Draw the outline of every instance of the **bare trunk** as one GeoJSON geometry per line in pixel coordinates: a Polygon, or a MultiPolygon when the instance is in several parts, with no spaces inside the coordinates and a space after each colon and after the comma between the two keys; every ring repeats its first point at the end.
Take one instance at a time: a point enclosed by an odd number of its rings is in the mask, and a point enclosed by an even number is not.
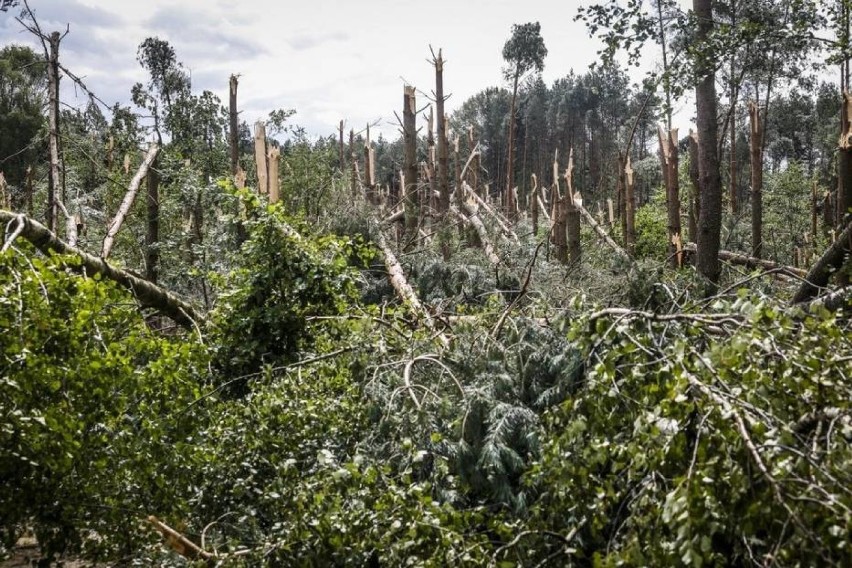
{"type": "Polygon", "coordinates": [[[514,186],[514,155],[515,119],[518,85],[520,73],[518,69],[514,75],[513,92],[511,101],[509,122],[508,145],[508,154],[506,180],[506,184],[504,196],[504,205],[506,209],[506,213],[513,222],[515,219],[515,212],[517,209],[517,204],[512,189],[514,186]]]}
{"type": "Polygon", "coordinates": [[[118,210],[109,227],[103,243],[101,255],[104,259],[108,258],[114,244],[114,240],[131,208],[134,202],[140,186],[143,179],[147,174],[150,167],[155,161],[159,151],[159,146],[152,144],[145,158],[131,181],[127,192],[118,210]]]}
{"type": "Polygon", "coordinates": [[[538,214],[539,210],[538,203],[539,199],[538,194],[538,182],[536,174],[531,174],[532,186],[530,200],[530,207],[532,223],[533,237],[537,237],[538,233],[539,216],[538,214]]]}
{"type": "Polygon", "coordinates": [[[341,173],[345,171],[344,132],[344,121],[340,119],[339,126],[339,169],[341,173]]]}
{"type": "Polygon", "coordinates": [[[566,194],[563,198],[564,203],[568,253],[568,258],[571,264],[574,265],[580,262],[582,252],[580,234],[580,215],[577,205],[580,204],[579,198],[579,194],[575,194],[573,187],[574,177],[574,170],[573,147],[569,153],[569,161],[564,175],[566,183],[566,194]]]}
{"type": "Polygon", "coordinates": [[[230,158],[231,174],[236,177],[239,167],[239,143],[238,128],[239,130],[238,117],[237,99],[238,89],[238,77],[235,75],[231,75],[229,85],[229,140],[230,158]]]}
{"type": "Polygon", "coordinates": [[[439,48],[438,56],[434,61],[436,77],[436,105],[437,123],[436,127],[437,143],[437,190],[439,194],[439,211],[442,217],[448,211],[450,202],[449,195],[449,168],[448,143],[445,112],[444,108],[443,65],[442,53],[439,48]]]}
{"type": "Polygon", "coordinates": [[[278,202],[280,199],[279,163],[280,153],[280,149],[277,147],[272,147],[268,153],[267,158],[269,177],[268,181],[269,195],[269,202],[270,204],[278,202]]]}
{"type": "Polygon", "coordinates": [[[553,184],[551,190],[551,202],[552,206],[551,219],[551,241],[554,246],[554,257],[561,263],[565,265],[568,261],[567,222],[567,205],[566,200],[561,193],[559,182],[559,177],[558,150],[554,156],[552,170],[553,184]]]}
{"type": "Polygon", "coordinates": [[[659,131],[660,151],[665,182],[667,207],[668,248],[672,266],[677,269],[680,265],[680,258],[676,244],[681,237],[679,179],[678,175],[679,161],[677,141],[677,129],[670,129],[667,134],[660,126],[659,131]]]}
{"type": "MultiPolygon", "coordinates": [[[[712,61],[699,61],[696,90],[696,100],[698,135],[698,154],[701,195],[700,210],[698,224],[697,263],[698,270],[711,284],[711,289],[718,285],[721,269],[718,255],[720,247],[721,221],[721,188],[720,165],[717,147],[717,108],[715,84],[715,74],[712,61]]],[[[698,22],[696,40],[698,52],[702,53],[702,47],[710,41],[709,36],[713,29],[712,8],[712,0],[693,0],[693,7],[698,22]]]]}
{"type": "Polygon", "coordinates": [[[601,238],[611,248],[621,257],[627,260],[631,260],[631,256],[621,247],[616,243],[604,228],[600,226],[591,214],[580,204],[575,204],[576,207],[580,214],[592,228],[601,238]]]}
{"type": "Polygon", "coordinates": [[[146,178],[147,188],[147,221],[146,244],[146,279],[153,283],[157,283],[159,268],[159,174],[157,170],[157,162],[155,158],[150,167],[146,178]]]}
{"type": "MultiPolygon", "coordinates": [[[[768,271],[775,271],[781,274],[797,278],[802,278],[806,276],[806,271],[759,258],[720,249],[719,254],[720,259],[730,263],[752,269],[760,269],[768,271]]],[[[697,249],[695,243],[687,243],[682,250],[688,253],[695,253],[697,249]]]]}
{"type": "Polygon", "coordinates": [[[403,250],[409,250],[417,240],[418,220],[418,198],[417,194],[418,182],[418,172],[416,158],[416,105],[415,88],[407,85],[404,89],[403,125],[404,149],[404,178],[401,185],[403,193],[405,216],[405,231],[406,245],[403,250]]]}
{"type": "Polygon", "coordinates": [[[59,32],[53,32],[49,37],[48,83],[49,106],[48,110],[49,118],[49,147],[50,161],[48,183],[48,199],[46,217],[48,229],[52,232],[56,232],[56,221],[58,214],[57,203],[57,192],[61,190],[59,143],[59,66],[58,59],[60,41],[61,37],[59,32]]]}
{"type": "Polygon", "coordinates": [[[258,193],[261,195],[269,195],[269,176],[267,156],[266,130],[263,122],[258,121],[255,125],[255,133],[254,137],[255,149],[255,156],[258,184],[258,193]]]}
{"type": "Polygon", "coordinates": [[[839,272],[845,261],[852,252],[852,222],[849,222],[833,243],[809,270],[800,287],[792,299],[792,303],[798,303],[806,301],[817,295],[822,287],[827,285],[832,274],[839,272]]]}
{"type": "Polygon", "coordinates": [[[758,105],[751,101],[749,105],[750,129],[751,182],[752,236],[752,256],[758,258],[762,257],[762,215],[763,211],[762,204],[763,169],[763,128],[760,121],[760,115],[758,105]]]}
{"type": "Polygon", "coordinates": [[[841,133],[838,154],[838,186],[835,204],[836,209],[834,226],[838,229],[844,225],[846,216],[852,208],[852,95],[844,93],[843,97],[841,133]]]}
{"type": "Polygon", "coordinates": [[[628,155],[625,162],[623,175],[624,175],[625,215],[625,244],[628,251],[633,254],[636,242],[635,223],[635,214],[636,204],[634,188],[634,171],[632,167],[630,155],[628,155]]]}

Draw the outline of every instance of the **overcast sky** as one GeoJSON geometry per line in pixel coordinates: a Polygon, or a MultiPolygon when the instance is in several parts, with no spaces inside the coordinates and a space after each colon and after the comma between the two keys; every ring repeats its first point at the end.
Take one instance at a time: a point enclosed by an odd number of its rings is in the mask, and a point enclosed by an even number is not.
{"type": "MultiPolygon", "coordinates": [[[[137,46],[149,35],[170,41],[192,78],[194,92],[213,90],[227,106],[227,81],[232,72],[240,75],[239,97],[243,119],[251,123],[277,108],[296,108],[297,114],[292,121],[305,127],[312,136],[335,133],[340,118],[358,130],[378,119],[386,136],[396,138],[396,121],[393,112],[402,106],[403,83],[409,82],[425,93],[431,93],[435,79],[428,46],[443,48],[445,62],[444,89],[453,95],[447,103],[449,112],[473,94],[489,86],[501,85],[502,49],[513,24],[539,20],[548,54],[543,75],[547,84],[573,70],[583,73],[595,58],[599,43],[589,37],[583,24],[573,21],[580,0],[434,0],[427,2],[408,0],[243,0],[148,0],[144,2],[117,0],[29,0],[44,32],[71,29],[61,46],[61,61],[105,101],[128,104],[131,85],[147,80],[136,60],[137,46]]],[[[14,20],[14,9],[0,15],[0,43],[33,43],[33,37],[14,20]]],[[[84,100],[64,81],[62,100],[70,104],[84,100]]],[[[648,47],[648,60],[659,59],[653,47],[648,47]]],[[[426,102],[422,94],[418,96],[418,107],[426,102]]]]}

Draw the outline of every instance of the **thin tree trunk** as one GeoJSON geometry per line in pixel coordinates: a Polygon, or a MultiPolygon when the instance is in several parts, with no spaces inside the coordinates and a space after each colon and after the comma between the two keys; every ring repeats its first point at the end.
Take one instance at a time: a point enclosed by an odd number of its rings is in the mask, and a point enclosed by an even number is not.
{"type": "Polygon", "coordinates": [[[751,179],[752,239],[752,256],[758,258],[762,257],[762,232],[763,228],[762,217],[763,212],[762,203],[763,169],[763,127],[760,121],[760,113],[757,104],[751,101],[749,105],[750,131],[751,179]]]}
{"type": "MultiPolygon", "coordinates": [[[[720,165],[717,147],[717,107],[715,83],[715,74],[712,61],[700,61],[697,69],[696,100],[698,135],[698,150],[701,196],[698,226],[697,259],[698,270],[711,284],[710,291],[718,285],[721,269],[719,258],[721,227],[721,188],[720,165]]],[[[710,41],[709,37],[713,29],[712,8],[712,0],[693,0],[693,9],[698,21],[696,40],[697,52],[701,53],[704,46],[710,41]]]]}
{"type": "Polygon", "coordinates": [[[153,283],[157,283],[159,269],[159,173],[157,170],[157,160],[155,159],[149,168],[146,179],[147,187],[147,221],[146,244],[146,279],[153,283]]]}
{"type": "Polygon", "coordinates": [[[231,74],[229,84],[229,138],[230,160],[231,174],[236,177],[239,167],[239,141],[238,128],[239,130],[238,117],[237,99],[238,89],[238,77],[231,74]]]}
{"type": "Polygon", "coordinates": [[[48,87],[49,104],[48,108],[49,120],[49,149],[50,159],[48,183],[48,198],[46,218],[48,230],[55,233],[58,213],[57,204],[57,192],[61,190],[62,185],[60,175],[59,136],[59,48],[61,37],[59,32],[54,32],[49,36],[48,87]]]}
{"type": "MultiPolygon", "coordinates": [[[[798,268],[784,265],[763,259],[725,250],[719,250],[719,258],[732,264],[743,266],[752,269],[760,269],[768,271],[777,271],[782,274],[797,278],[802,278],[806,276],[806,271],[798,268]]],[[[688,243],[683,247],[683,251],[689,253],[695,253],[697,249],[695,243],[688,243]]]]}
{"type": "Polygon", "coordinates": [[[634,171],[632,167],[630,155],[628,153],[624,168],[624,184],[625,206],[625,243],[628,251],[633,254],[636,242],[635,221],[635,214],[636,204],[634,188],[635,187],[634,178],[634,171]]]}
{"type": "Polygon", "coordinates": [[[478,236],[486,257],[493,266],[497,266],[500,262],[500,257],[496,254],[494,246],[488,235],[487,231],[479,216],[477,207],[472,204],[465,202],[462,206],[466,216],[453,206],[450,211],[464,221],[472,225],[478,236]]]}
{"type": "Polygon", "coordinates": [[[508,154],[506,180],[506,184],[504,196],[504,205],[507,215],[511,221],[515,221],[515,213],[518,205],[514,202],[512,189],[514,185],[514,153],[515,119],[518,85],[520,73],[516,71],[513,84],[513,92],[511,101],[508,140],[508,154]]]}
{"type": "Polygon", "coordinates": [[[679,180],[679,161],[677,139],[677,129],[670,129],[666,134],[660,126],[658,130],[660,145],[660,151],[665,184],[667,201],[668,248],[673,268],[679,268],[681,258],[678,254],[676,242],[681,236],[679,180]]]}
{"type": "Polygon", "coordinates": [[[580,262],[582,253],[580,233],[580,215],[577,205],[581,204],[577,198],[580,196],[574,192],[574,170],[573,147],[569,153],[569,161],[564,176],[566,183],[566,195],[563,197],[565,210],[565,217],[568,255],[568,259],[573,266],[580,262]]]}
{"type": "Polygon", "coordinates": [[[437,190],[439,194],[438,210],[441,216],[445,215],[448,211],[450,202],[449,195],[449,157],[445,110],[444,109],[443,64],[442,52],[439,48],[438,56],[434,60],[436,83],[436,117],[437,123],[436,127],[437,143],[437,190]]]}
{"type": "Polygon", "coordinates": [[[581,204],[575,204],[576,207],[580,214],[592,228],[601,238],[611,248],[621,257],[629,261],[631,257],[623,248],[616,243],[608,233],[581,204]]]}
{"type": "Polygon", "coordinates": [[[404,177],[401,185],[403,193],[405,217],[405,233],[406,245],[403,250],[409,250],[417,240],[418,222],[418,201],[417,197],[418,179],[418,174],[416,158],[416,105],[415,88],[407,85],[404,89],[403,125],[404,151],[404,177]]]}
{"type": "Polygon", "coordinates": [[[267,156],[269,177],[268,181],[269,193],[269,204],[277,203],[280,199],[279,161],[280,155],[280,149],[276,146],[270,149],[267,156]]]}
{"type": "Polygon", "coordinates": [[[835,203],[836,208],[834,225],[838,229],[844,225],[846,216],[852,206],[852,95],[845,92],[843,96],[841,133],[838,154],[838,188],[835,203]]]}
{"type": "Polygon", "coordinates": [[[65,243],[43,225],[22,215],[7,211],[0,211],[0,221],[4,226],[11,222],[22,222],[21,236],[29,241],[38,249],[46,254],[52,252],[64,255],[73,255],[78,257],[89,276],[98,274],[115,282],[120,286],[129,290],[135,296],[141,307],[156,309],[186,327],[192,327],[195,321],[200,318],[190,304],[153,283],[111,265],[103,259],[77,249],[65,243]]]}
{"type": "MultiPolygon", "coordinates": [[[[732,214],[737,214],[739,211],[739,202],[737,188],[737,166],[736,143],[736,110],[738,94],[738,88],[734,78],[735,74],[736,57],[732,53],[730,64],[730,102],[731,106],[730,117],[730,148],[729,193],[730,205],[732,214]]],[[[731,0],[730,4],[731,10],[731,27],[736,30],[736,14],[737,0],[731,0]]]]}
{"type": "Polygon", "coordinates": [[[539,199],[538,194],[538,182],[536,174],[531,174],[532,186],[530,200],[530,207],[532,223],[533,235],[534,239],[538,235],[539,215],[538,216],[539,208],[538,203],[539,199]]]}
{"type": "Polygon", "coordinates": [[[258,121],[255,125],[255,134],[254,138],[255,146],[255,156],[258,184],[258,193],[261,195],[269,195],[269,177],[267,151],[266,130],[263,122],[258,121]]]}
{"type": "Polygon", "coordinates": [[[150,167],[155,161],[159,151],[159,146],[156,144],[152,144],[145,158],[131,181],[127,192],[118,210],[109,227],[103,243],[101,255],[104,259],[108,258],[111,252],[115,238],[120,229],[134,202],[140,186],[143,179],[147,174],[150,167]]]}
{"type": "Polygon", "coordinates": [[[344,121],[340,119],[339,126],[339,169],[341,173],[345,171],[345,163],[344,140],[344,121]]]}
{"type": "Polygon", "coordinates": [[[567,201],[561,194],[559,182],[559,174],[558,151],[554,155],[554,159],[552,168],[553,184],[551,190],[551,202],[552,206],[551,221],[551,241],[554,246],[554,256],[561,264],[567,264],[568,260],[567,225],[567,201]]]}

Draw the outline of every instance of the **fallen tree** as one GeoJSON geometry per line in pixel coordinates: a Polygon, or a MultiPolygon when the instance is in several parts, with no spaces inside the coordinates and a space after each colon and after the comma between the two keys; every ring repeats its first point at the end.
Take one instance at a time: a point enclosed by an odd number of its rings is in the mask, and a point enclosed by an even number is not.
{"type": "Polygon", "coordinates": [[[822,288],[826,287],[833,272],[841,268],[847,255],[852,254],[852,222],[849,222],[834,242],[814,264],[804,277],[804,280],[792,299],[792,303],[802,303],[816,296],[822,288]]]}
{"type": "Polygon", "coordinates": [[[105,259],[109,257],[114,243],[115,238],[119,231],[134,202],[142,181],[158,154],[159,148],[156,144],[152,144],[147,154],[139,168],[129,184],[128,190],[116,214],[109,227],[103,243],[101,256],[105,259]]]}
{"type": "Polygon", "coordinates": [[[0,210],[0,221],[8,228],[6,232],[8,236],[3,248],[4,252],[14,239],[19,236],[24,238],[45,254],[54,253],[78,257],[86,273],[90,275],[98,274],[131,291],[142,308],[152,308],[169,317],[179,324],[188,328],[193,327],[196,321],[200,319],[199,315],[189,303],[166,290],[125,270],[114,267],[105,260],[87,253],[62,241],[42,224],[21,214],[0,210]]]}
{"type": "MultiPolygon", "coordinates": [[[[781,274],[796,278],[804,278],[807,274],[805,270],[780,264],[775,262],[742,254],[724,250],[720,250],[718,255],[720,259],[735,265],[743,266],[753,269],[760,269],[768,271],[774,271],[781,274]]],[[[695,243],[688,243],[683,248],[684,252],[695,254],[697,249],[695,243]]]]}

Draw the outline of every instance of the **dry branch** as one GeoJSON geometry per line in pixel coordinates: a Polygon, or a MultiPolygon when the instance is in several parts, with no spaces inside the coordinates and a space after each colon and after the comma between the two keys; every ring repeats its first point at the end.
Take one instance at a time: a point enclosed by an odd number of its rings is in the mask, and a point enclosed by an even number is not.
{"type": "Polygon", "coordinates": [[[465,183],[463,183],[463,188],[466,195],[471,197],[477,204],[481,208],[494,219],[500,229],[502,234],[516,243],[519,243],[519,239],[514,231],[512,231],[499,213],[491,207],[475,193],[471,187],[465,183]]]}
{"type": "Polygon", "coordinates": [[[204,559],[210,565],[216,557],[212,554],[204,550],[199,546],[174,529],[162,522],[155,515],[150,515],[147,520],[162,534],[170,548],[181,556],[190,560],[204,559]]]}
{"type": "Polygon", "coordinates": [[[129,184],[128,190],[118,210],[109,227],[103,242],[101,256],[105,259],[109,257],[115,238],[121,227],[134,202],[142,181],[156,158],[159,151],[158,144],[152,144],[149,149],[141,165],[129,184]]]}
{"type": "Polygon", "coordinates": [[[0,223],[5,225],[14,222],[21,223],[20,235],[45,254],[52,252],[79,257],[83,267],[90,275],[99,274],[132,292],[141,306],[153,308],[166,315],[185,327],[191,328],[199,317],[195,310],[189,303],[166,290],[146,280],[111,265],[103,259],[89,254],[65,243],[40,223],[21,214],[0,210],[0,223]]]}

